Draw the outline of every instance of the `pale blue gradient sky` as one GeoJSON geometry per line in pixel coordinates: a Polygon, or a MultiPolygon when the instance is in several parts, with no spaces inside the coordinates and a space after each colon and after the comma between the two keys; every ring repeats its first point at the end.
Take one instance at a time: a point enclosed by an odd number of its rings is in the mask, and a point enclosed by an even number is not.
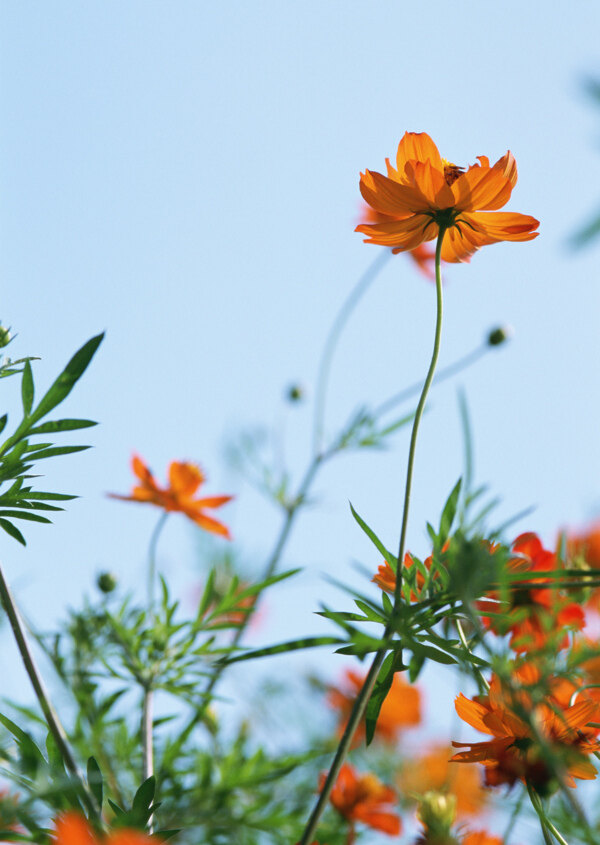
{"type": "MultiPolygon", "coordinates": [[[[516,529],[538,530],[550,543],[561,526],[579,523],[600,510],[598,365],[600,294],[597,266],[599,245],[573,255],[567,239],[600,205],[600,117],[581,92],[584,77],[600,73],[598,5],[586,1],[564,7],[540,2],[452,3],[353,2],[26,2],[0,6],[2,277],[1,319],[20,333],[11,353],[41,355],[35,371],[40,391],[86,338],[105,328],[108,336],[88,374],[64,408],[65,414],[89,416],[102,424],[82,437],[96,448],[47,466],[44,487],[82,495],[52,527],[29,526],[27,551],[3,535],[1,555],[28,613],[46,625],[78,602],[99,569],[113,568],[127,586],[141,585],[147,539],[157,516],[152,510],[108,501],[103,493],[130,489],[129,454],[139,450],[161,478],[171,458],[197,459],[209,474],[208,492],[238,494],[236,504],[223,511],[246,558],[258,564],[273,541],[279,518],[223,464],[223,444],[240,426],[280,420],[282,390],[294,378],[311,387],[326,329],[351,286],[377,254],[353,232],[359,203],[358,173],[363,168],[382,169],[405,130],[428,131],[446,158],[466,165],[482,153],[494,160],[511,148],[521,176],[508,209],[538,216],[541,235],[535,242],[487,247],[468,265],[448,270],[442,364],[473,348],[493,324],[511,323],[516,339],[460,378],[469,398],[475,435],[477,477],[503,498],[501,517],[535,504],[537,511],[516,529]]],[[[299,523],[284,563],[309,567],[296,586],[283,586],[274,594],[262,640],[324,629],[313,615],[319,596],[345,602],[322,581],[322,572],[360,584],[349,563],[354,558],[373,568],[378,561],[349,516],[349,499],[392,547],[397,541],[408,434],[401,434],[387,454],[345,458],[325,471],[318,486],[320,506],[299,523]]],[[[390,262],[348,328],[334,368],[330,406],[332,427],[362,401],[377,402],[424,375],[432,344],[434,291],[400,256],[390,262]]],[[[436,391],[419,445],[408,545],[425,552],[424,521],[435,519],[462,466],[455,382],[436,391]]],[[[194,577],[193,542],[182,518],[169,523],[159,554],[181,588],[194,577]]],[[[307,452],[311,408],[304,405],[288,421],[290,465],[300,471],[307,452]]],[[[3,382],[4,395],[19,393],[16,381],[3,382]]]]}

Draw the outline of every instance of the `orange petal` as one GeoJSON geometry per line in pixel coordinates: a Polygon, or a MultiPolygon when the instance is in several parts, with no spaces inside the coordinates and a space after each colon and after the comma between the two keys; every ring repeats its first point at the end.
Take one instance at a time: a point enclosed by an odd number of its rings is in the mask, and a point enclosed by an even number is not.
{"type": "Polygon", "coordinates": [[[205,479],[204,475],[199,467],[193,463],[174,461],[169,465],[169,484],[171,489],[175,495],[192,496],[205,479]]]}
{"type": "Polygon", "coordinates": [[[367,825],[373,829],[395,836],[399,834],[401,830],[401,822],[398,816],[389,812],[383,812],[360,807],[360,804],[351,815],[355,820],[360,821],[367,825]]]}
{"type": "Polygon", "coordinates": [[[207,531],[230,539],[230,533],[227,527],[220,522],[208,516],[202,512],[195,510],[193,506],[181,508],[183,512],[198,525],[207,531]]]}
{"type": "Polygon", "coordinates": [[[415,187],[399,183],[375,171],[366,171],[367,177],[361,173],[360,186],[360,191],[366,202],[379,212],[393,216],[402,218],[419,211],[424,211],[428,209],[430,204],[427,198],[415,187]]]}
{"type": "Polygon", "coordinates": [[[61,816],[56,823],[56,830],[54,841],[57,845],[97,845],[97,841],[92,831],[85,818],[74,812],[70,812],[61,816]]]}
{"type": "Polygon", "coordinates": [[[443,172],[432,166],[431,161],[410,161],[406,163],[405,173],[409,183],[414,185],[425,198],[429,201],[430,207],[437,209],[445,209],[455,206],[455,199],[451,188],[446,181],[443,172]]]}
{"type": "Polygon", "coordinates": [[[473,233],[468,236],[472,239],[479,237],[483,244],[488,244],[500,241],[529,241],[538,236],[539,232],[534,231],[539,225],[539,221],[531,216],[517,213],[505,212],[475,212],[461,215],[460,220],[465,222],[472,227],[473,233]]]}
{"type": "Polygon", "coordinates": [[[395,247],[400,251],[411,250],[435,236],[437,228],[429,216],[421,214],[415,214],[406,219],[374,224],[361,224],[354,230],[368,235],[366,242],[395,247]]]}
{"type": "Polygon", "coordinates": [[[405,166],[408,161],[420,161],[424,162],[429,160],[434,167],[443,173],[443,164],[442,159],[436,145],[427,133],[416,133],[406,132],[400,142],[398,148],[396,162],[397,160],[397,170],[401,177],[404,172],[405,166]]]}
{"type": "Polygon", "coordinates": [[[222,496],[217,496],[201,498],[194,501],[194,505],[197,505],[202,508],[218,508],[232,500],[234,496],[227,495],[222,496]]]}
{"type": "Polygon", "coordinates": [[[154,480],[152,473],[148,467],[138,455],[134,454],[132,457],[132,469],[134,473],[142,483],[142,484],[150,486],[156,486],[154,480]]]}
{"type": "Polygon", "coordinates": [[[459,717],[476,729],[487,734],[494,735],[493,731],[489,728],[483,719],[490,714],[489,709],[479,703],[466,698],[461,692],[455,701],[455,708],[459,717]]]}
{"type": "Polygon", "coordinates": [[[456,199],[456,205],[459,209],[467,211],[494,210],[501,208],[508,202],[517,179],[516,161],[509,150],[491,169],[486,157],[480,157],[481,164],[472,166],[453,183],[452,190],[456,199]]]}

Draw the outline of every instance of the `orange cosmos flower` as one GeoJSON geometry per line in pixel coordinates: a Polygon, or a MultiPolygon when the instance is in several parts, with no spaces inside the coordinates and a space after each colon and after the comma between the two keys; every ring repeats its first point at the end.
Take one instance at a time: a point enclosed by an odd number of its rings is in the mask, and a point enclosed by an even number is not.
{"type": "Polygon", "coordinates": [[[97,835],[83,817],[76,813],[70,812],[61,816],[56,822],[56,830],[52,837],[52,845],[160,845],[161,841],[154,836],[148,835],[138,830],[128,829],[118,829],[109,833],[106,837],[97,835]]]}
{"type": "MultiPolygon", "coordinates": [[[[566,548],[569,568],[600,570],[600,522],[595,522],[587,529],[578,533],[567,533],[566,548]]],[[[587,605],[600,613],[600,587],[589,588],[587,596],[587,605]]]]}
{"type": "MultiPolygon", "coordinates": [[[[435,281],[435,250],[423,243],[406,253],[414,262],[422,274],[432,281],[435,281]]],[[[389,222],[394,219],[386,214],[379,213],[366,203],[363,203],[362,212],[360,223],[366,224],[389,222]]]]}
{"type": "Polygon", "coordinates": [[[196,491],[206,481],[202,471],[195,463],[172,461],[169,467],[169,485],[163,489],[158,485],[151,471],[139,456],[134,455],[132,459],[132,468],[139,481],[130,495],[109,494],[110,497],[122,500],[153,504],[169,512],[181,512],[206,531],[229,538],[230,534],[227,527],[206,513],[206,509],[218,508],[230,501],[232,496],[217,496],[201,498],[195,498],[196,491]]]}
{"type": "MultiPolygon", "coordinates": [[[[391,835],[398,835],[401,830],[401,821],[398,815],[392,812],[389,807],[396,799],[396,795],[393,789],[382,784],[374,774],[357,774],[354,768],[348,764],[344,764],[341,769],[335,785],[331,793],[330,800],[335,809],[350,823],[361,822],[375,830],[391,835]]],[[[324,786],[325,777],[323,773],[320,780],[320,790],[324,786]]]]}
{"type": "MultiPolygon", "coordinates": [[[[501,600],[498,592],[490,592],[489,597],[492,601],[485,600],[477,602],[479,612],[505,613],[508,618],[483,617],[482,621],[489,629],[499,634],[511,633],[510,646],[518,653],[540,650],[549,642],[557,649],[566,648],[569,643],[568,635],[559,633],[566,630],[579,630],[585,626],[585,615],[580,606],[571,600],[566,591],[553,588],[538,588],[527,586],[524,581],[522,588],[518,582],[510,590],[508,601],[501,600]]],[[[508,573],[539,572],[557,571],[561,566],[556,554],[545,549],[537,536],[532,533],[524,533],[516,539],[511,549],[518,555],[509,560],[507,565],[508,573]]],[[[531,579],[536,584],[549,583],[550,579],[531,579]]]]}
{"type": "Polygon", "coordinates": [[[509,200],[517,178],[516,161],[509,151],[491,167],[486,156],[478,156],[479,164],[469,166],[467,170],[442,159],[435,144],[427,134],[406,132],[398,147],[395,169],[386,159],[388,176],[367,169],[360,179],[361,194],[374,211],[390,219],[380,222],[359,224],[355,230],[368,235],[366,242],[393,247],[394,252],[411,250],[437,237],[441,226],[447,229],[441,252],[442,259],[451,262],[468,261],[473,253],[482,246],[502,241],[528,241],[536,237],[539,221],[530,216],[516,213],[498,212],[509,200]]]}
{"type": "MultiPolygon", "coordinates": [[[[419,689],[407,683],[400,674],[396,673],[389,691],[382,705],[377,722],[375,738],[392,743],[405,728],[418,725],[421,719],[421,697],[419,689]]],[[[342,689],[331,687],[328,694],[328,702],[331,707],[339,711],[339,723],[338,730],[339,736],[343,733],[355,700],[364,682],[364,676],[348,668],[342,689]]],[[[365,723],[363,719],[358,727],[353,740],[354,747],[365,739],[365,723]]]]}
{"type": "Polygon", "coordinates": [[[460,817],[477,814],[482,810],[488,799],[488,794],[483,787],[478,771],[471,767],[459,767],[451,765],[449,758],[453,752],[450,746],[443,744],[431,748],[424,754],[402,768],[397,780],[401,793],[408,795],[423,795],[429,792],[441,793],[452,796],[456,799],[456,815],[460,817]]]}
{"type": "MultiPolygon", "coordinates": [[[[491,682],[489,694],[470,700],[460,693],[455,704],[458,715],[476,729],[491,736],[492,740],[476,743],[451,742],[455,748],[468,748],[452,756],[452,762],[481,762],[485,768],[485,781],[488,786],[507,784],[512,786],[519,779],[530,784],[542,795],[551,792],[554,776],[529,725],[514,710],[516,700],[531,713],[539,731],[566,771],[566,784],[575,787],[574,778],[595,779],[597,772],[595,766],[584,756],[598,750],[599,744],[591,738],[586,724],[597,716],[598,703],[588,699],[560,707],[557,699],[550,697],[547,703],[535,703],[521,690],[513,700],[495,675],[491,682]]],[[[517,671],[516,675],[535,677],[535,669],[529,664],[517,671]]]]}

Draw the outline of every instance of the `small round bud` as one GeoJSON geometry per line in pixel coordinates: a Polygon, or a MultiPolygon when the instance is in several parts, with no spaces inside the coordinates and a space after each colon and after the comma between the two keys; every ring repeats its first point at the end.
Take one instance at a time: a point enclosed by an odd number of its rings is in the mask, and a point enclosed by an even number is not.
{"type": "Polygon", "coordinates": [[[430,791],[423,795],[420,802],[418,810],[418,816],[426,831],[435,837],[449,836],[456,817],[456,796],[450,795],[439,792],[430,791]]]}
{"type": "Polygon", "coordinates": [[[4,348],[9,344],[12,339],[9,329],[4,327],[0,325],[0,348],[4,348]]]}
{"type": "Polygon", "coordinates": [[[286,390],[286,399],[291,403],[301,402],[305,399],[306,393],[305,389],[303,385],[299,383],[295,383],[288,386],[286,390]]]}
{"type": "Polygon", "coordinates": [[[488,346],[498,346],[509,340],[513,336],[514,332],[510,326],[499,326],[489,332],[487,339],[488,346]]]}
{"type": "Polygon", "coordinates": [[[118,582],[116,576],[109,572],[104,572],[98,575],[96,583],[99,590],[107,594],[112,592],[116,589],[118,582]]]}

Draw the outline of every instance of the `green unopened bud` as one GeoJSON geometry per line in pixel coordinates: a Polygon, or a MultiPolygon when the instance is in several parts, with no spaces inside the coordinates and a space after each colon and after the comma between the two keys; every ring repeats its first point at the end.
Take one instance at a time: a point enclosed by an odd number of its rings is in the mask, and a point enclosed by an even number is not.
{"type": "Polygon", "coordinates": [[[488,346],[498,346],[506,342],[513,336],[514,332],[510,326],[499,326],[489,332],[487,339],[488,346]]]}
{"type": "Polygon", "coordinates": [[[96,583],[99,590],[107,594],[113,592],[116,588],[118,583],[115,575],[109,572],[104,572],[98,575],[96,583]]]}
{"type": "Polygon", "coordinates": [[[428,837],[441,841],[447,837],[447,842],[452,842],[451,829],[456,817],[456,796],[439,792],[429,791],[422,798],[418,810],[418,817],[424,827],[428,837]]]}
{"type": "Polygon", "coordinates": [[[294,383],[289,386],[286,391],[286,398],[290,403],[294,403],[303,401],[306,395],[305,389],[302,385],[298,383],[294,383]]]}
{"type": "Polygon", "coordinates": [[[9,344],[12,339],[9,329],[4,327],[0,325],[0,348],[4,348],[9,344]]]}

